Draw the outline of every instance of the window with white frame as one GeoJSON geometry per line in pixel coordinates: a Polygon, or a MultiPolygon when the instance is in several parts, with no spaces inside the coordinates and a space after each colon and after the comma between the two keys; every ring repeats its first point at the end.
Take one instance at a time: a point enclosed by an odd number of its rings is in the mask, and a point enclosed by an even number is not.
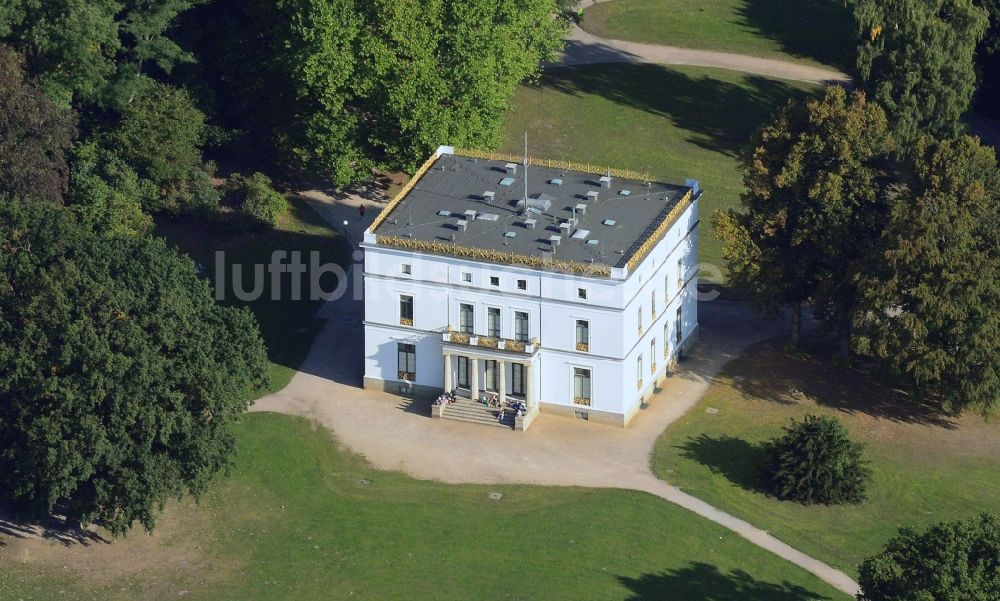
{"type": "Polygon", "coordinates": [[[642,388],[644,383],[643,378],[644,375],[643,370],[643,358],[641,354],[637,357],[637,388],[640,389],[642,388]]]}
{"type": "Polygon", "coordinates": [[[470,272],[463,272],[461,278],[462,276],[462,282],[467,283],[471,283],[472,281],[472,273],[470,272]]]}
{"type": "Polygon", "coordinates": [[[589,352],[589,346],[590,342],[589,333],[589,322],[586,320],[576,320],[575,330],[576,350],[583,352],[589,352]]]}
{"type": "Polygon", "coordinates": [[[591,370],[583,368],[574,368],[574,392],[573,390],[575,404],[590,406],[592,401],[591,392],[591,370]]]}
{"type": "Polygon", "coordinates": [[[675,329],[676,344],[680,344],[682,340],[682,308],[678,307],[676,314],[675,329]]]}
{"type": "Polygon", "coordinates": [[[650,342],[650,373],[655,374],[657,367],[656,359],[657,355],[656,350],[656,340],[654,336],[650,342]]]}
{"type": "Polygon", "coordinates": [[[501,334],[501,312],[499,308],[489,307],[487,310],[487,335],[491,337],[499,338],[501,334]]]}
{"type": "Polygon", "coordinates": [[[682,259],[678,259],[677,266],[678,273],[677,275],[678,289],[678,293],[684,286],[684,276],[685,276],[682,259]]]}
{"type": "Polygon", "coordinates": [[[414,306],[413,297],[409,295],[400,295],[399,300],[399,324],[407,326],[412,326],[413,324],[414,306]]]}
{"type": "Polygon", "coordinates": [[[654,286],[653,290],[651,290],[651,321],[655,321],[657,316],[657,291],[654,286]]]}
{"type": "Polygon", "coordinates": [[[499,276],[490,276],[490,285],[493,286],[499,286],[500,284],[500,280],[499,276]]]}
{"type": "Polygon", "coordinates": [[[457,380],[458,386],[468,388],[469,386],[469,358],[465,356],[457,356],[457,380]]]}
{"type": "Polygon", "coordinates": [[[518,363],[514,363],[511,365],[512,369],[512,386],[511,388],[512,394],[517,395],[524,396],[526,387],[525,384],[525,371],[526,373],[525,365],[518,363]]]}
{"type": "Polygon", "coordinates": [[[638,332],[641,336],[644,330],[643,319],[643,310],[640,305],[637,311],[638,332]]]}
{"type": "Polygon", "coordinates": [[[579,288],[578,291],[578,298],[582,300],[586,300],[587,298],[587,289],[583,288],[579,288]]]}
{"type": "Polygon", "coordinates": [[[518,279],[517,282],[517,286],[518,290],[523,290],[521,291],[527,290],[527,281],[524,279],[518,279]]]}
{"type": "Polygon", "coordinates": [[[529,315],[527,312],[517,311],[514,314],[514,340],[522,342],[528,342],[529,338],[529,315]]]}
{"type": "Polygon", "coordinates": [[[497,360],[485,360],[485,387],[487,391],[494,392],[499,391],[499,372],[497,360]]]}
{"type": "Polygon", "coordinates": [[[415,344],[397,343],[398,367],[398,379],[402,380],[413,381],[416,379],[415,344]]]}
{"type": "Polygon", "coordinates": [[[460,305],[459,326],[460,332],[468,334],[474,334],[474,308],[472,304],[461,303],[460,305]]]}
{"type": "Polygon", "coordinates": [[[412,269],[411,264],[401,264],[401,273],[405,275],[409,275],[412,273],[412,269]]]}

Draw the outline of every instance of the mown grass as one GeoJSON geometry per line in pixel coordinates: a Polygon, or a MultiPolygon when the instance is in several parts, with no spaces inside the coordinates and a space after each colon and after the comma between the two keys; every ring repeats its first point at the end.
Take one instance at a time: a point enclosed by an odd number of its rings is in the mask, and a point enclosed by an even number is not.
{"type": "Polygon", "coordinates": [[[702,182],[700,257],[702,261],[722,265],[720,243],[715,239],[710,226],[712,211],[736,205],[743,186],[736,159],[749,144],[751,133],[792,97],[801,97],[816,91],[817,87],[720,70],[697,68],[671,68],[654,65],[598,65],[547,70],[536,85],[522,85],[518,90],[506,122],[504,151],[522,154],[525,130],[529,135],[529,152],[534,156],[645,171],[662,181],[682,183],[689,178],[702,182]]]}
{"type": "Polygon", "coordinates": [[[1000,423],[990,422],[972,414],[952,419],[940,416],[927,407],[914,406],[913,401],[901,393],[874,384],[861,373],[831,365],[827,357],[789,356],[773,344],[754,348],[731,364],[689,414],[663,432],[656,446],[652,463],[658,476],[700,498],[769,531],[792,546],[855,575],[861,559],[876,552],[901,526],[924,527],[935,522],[969,517],[983,511],[1000,511],[1000,423]],[[874,473],[868,500],[861,505],[809,506],[773,498],[763,491],[760,475],[763,442],[780,434],[782,427],[808,413],[835,416],[847,426],[853,438],[867,444],[866,456],[874,473]],[[705,413],[710,407],[718,410],[717,414],[705,413]]]}
{"type": "Polygon", "coordinates": [[[584,29],[605,38],[744,54],[836,68],[846,70],[857,41],[850,5],[842,0],[613,0],[600,3],[586,10],[581,25],[584,29]]]}
{"type": "MultiPolygon", "coordinates": [[[[176,598],[211,601],[357,599],[463,600],[568,599],[580,600],[639,599],[792,601],[847,598],[803,571],[715,525],[650,495],[629,491],[525,486],[448,485],[414,480],[398,473],[374,471],[359,458],[340,451],[327,433],[303,419],[251,413],[237,429],[240,453],[231,477],[216,484],[197,510],[203,526],[193,529],[184,544],[202,549],[202,559],[168,577],[139,575],[85,588],[71,570],[36,581],[38,571],[26,563],[8,562],[0,570],[16,583],[16,597],[29,601],[56,599],[63,583],[75,583],[74,598],[125,599],[176,598]],[[490,499],[490,492],[503,492],[502,500],[490,499]]],[[[154,550],[169,555],[169,547],[154,550]]]]}
{"type": "MultiPolygon", "coordinates": [[[[302,260],[308,267],[310,253],[316,253],[321,263],[335,263],[346,267],[350,254],[349,246],[338,230],[327,223],[299,196],[290,195],[288,212],[273,230],[247,230],[193,216],[158,219],[156,233],[203,265],[211,281],[215,284],[217,253],[223,253],[225,276],[221,279],[226,290],[223,302],[229,305],[250,307],[257,319],[268,350],[271,385],[267,393],[279,390],[287,384],[304,359],[322,323],[313,317],[323,301],[310,299],[310,270],[302,277],[301,300],[293,300],[291,278],[287,274],[281,277],[277,291],[277,298],[272,298],[271,276],[265,271],[275,251],[300,252],[302,260]],[[234,265],[242,265],[242,289],[253,290],[255,266],[265,266],[262,295],[257,300],[243,302],[234,295],[234,265]]],[[[328,292],[336,289],[336,276],[327,272],[320,280],[323,290],[328,292]]],[[[287,254],[283,262],[290,262],[287,254]]]]}

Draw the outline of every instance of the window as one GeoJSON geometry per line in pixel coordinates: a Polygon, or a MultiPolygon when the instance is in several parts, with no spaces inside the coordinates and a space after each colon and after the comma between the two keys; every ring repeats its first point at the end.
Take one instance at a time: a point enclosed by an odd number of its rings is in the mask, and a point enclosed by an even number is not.
{"type": "Polygon", "coordinates": [[[463,272],[462,275],[462,281],[465,283],[471,283],[472,281],[472,276],[471,272],[463,272]]]}
{"type": "Polygon", "coordinates": [[[643,314],[642,307],[640,306],[637,313],[638,327],[638,332],[640,336],[644,330],[643,321],[643,314]]]}
{"type": "Polygon", "coordinates": [[[468,357],[458,355],[457,360],[458,376],[457,380],[458,386],[468,388],[469,386],[469,361],[468,357]]]}
{"type": "Polygon", "coordinates": [[[407,326],[413,326],[413,297],[408,295],[401,295],[399,302],[399,324],[407,326]]]}
{"type": "Polygon", "coordinates": [[[670,299],[669,284],[669,274],[664,276],[664,300],[665,304],[668,304],[670,299]]]}
{"type": "Polygon", "coordinates": [[[657,358],[656,349],[656,340],[654,336],[650,343],[650,354],[651,358],[650,371],[651,374],[655,374],[657,369],[656,356],[657,358]]]}
{"type": "Polygon", "coordinates": [[[413,381],[416,379],[415,345],[411,344],[397,343],[398,363],[398,379],[402,380],[413,381]]]}
{"type": "Polygon", "coordinates": [[[523,279],[518,279],[517,282],[517,288],[520,290],[526,290],[527,288],[527,281],[523,279]]]}
{"type": "Polygon", "coordinates": [[[587,290],[584,288],[579,288],[578,291],[578,298],[581,299],[586,300],[587,298],[587,290]]]}
{"type": "Polygon", "coordinates": [[[474,309],[472,304],[460,304],[460,332],[468,334],[473,334],[474,330],[474,309]]]}
{"type": "Polygon", "coordinates": [[[663,354],[665,359],[669,358],[669,321],[666,319],[663,328],[663,338],[664,342],[663,345],[663,354]]]}
{"type": "Polygon", "coordinates": [[[512,365],[512,394],[523,396],[525,395],[525,368],[524,364],[514,363],[512,365]]]}
{"type": "Polygon", "coordinates": [[[643,386],[643,360],[642,355],[639,355],[637,359],[637,388],[641,390],[643,386]]]}
{"type": "Polygon", "coordinates": [[[657,316],[657,292],[654,288],[651,292],[651,321],[655,321],[657,316]]]}
{"type": "Polygon", "coordinates": [[[589,322],[585,320],[576,320],[576,350],[583,352],[589,352],[589,322]]]}
{"type": "Polygon", "coordinates": [[[684,287],[684,270],[682,262],[682,259],[678,259],[677,266],[678,276],[677,274],[678,280],[678,292],[684,287]]]}
{"type": "Polygon", "coordinates": [[[485,387],[487,391],[494,392],[499,391],[499,372],[497,362],[496,360],[485,360],[485,387]]]}
{"type": "Polygon", "coordinates": [[[589,369],[579,368],[574,368],[574,404],[591,406],[591,373],[589,369]]]}
{"type": "Polygon", "coordinates": [[[675,331],[676,343],[680,344],[682,340],[682,308],[678,307],[676,314],[675,331]]]}
{"type": "Polygon", "coordinates": [[[490,279],[490,284],[493,286],[499,286],[500,284],[500,280],[499,276],[491,276],[490,279]]]}
{"type": "Polygon", "coordinates": [[[402,264],[401,267],[401,272],[406,275],[410,275],[412,273],[412,269],[410,264],[402,264]]]}
{"type": "Polygon", "coordinates": [[[491,337],[499,338],[501,334],[501,316],[499,308],[489,307],[487,310],[487,335],[491,337]]]}
{"type": "Polygon", "coordinates": [[[522,342],[528,342],[529,338],[529,314],[526,312],[517,311],[514,315],[514,340],[522,342]]]}

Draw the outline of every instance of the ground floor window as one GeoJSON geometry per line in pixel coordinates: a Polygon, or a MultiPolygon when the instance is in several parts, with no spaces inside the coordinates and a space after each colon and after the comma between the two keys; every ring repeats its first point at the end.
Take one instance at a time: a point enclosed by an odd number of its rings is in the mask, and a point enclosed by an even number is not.
{"type": "Polygon", "coordinates": [[[487,391],[495,392],[499,390],[499,372],[497,362],[496,360],[485,360],[485,386],[487,391]]]}
{"type": "Polygon", "coordinates": [[[457,362],[458,376],[457,378],[458,386],[463,387],[469,387],[469,361],[468,357],[462,356],[457,356],[457,362]]]}
{"type": "Polygon", "coordinates": [[[574,368],[574,403],[589,406],[591,403],[591,373],[589,369],[579,368],[574,368]]]}
{"type": "Polygon", "coordinates": [[[515,363],[512,366],[512,394],[525,396],[525,367],[523,364],[515,363]]]}
{"type": "Polygon", "coordinates": [[[679,345],[682,341],[682,308],[678,307],[676,314],[675,330],[676,342],[679,345]]]}
{"type": "Polygon", "coordinates": [[[403,380],[414,381],[416,377],[415,345],[411,344],[397,343],[398,363],[398,379],[403,380]]]}

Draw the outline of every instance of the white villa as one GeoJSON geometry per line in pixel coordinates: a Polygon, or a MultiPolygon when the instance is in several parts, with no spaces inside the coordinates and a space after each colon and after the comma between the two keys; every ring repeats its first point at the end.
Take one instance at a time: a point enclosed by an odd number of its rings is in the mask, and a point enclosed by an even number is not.
{"type": "MultiPolygon", "coordinates": [[[[659,184],[638,173],[535,159],[527,160],[441,146],[364,234],[365,387],[401,394],[437,395],[446,390],[477,401],[487,392],[503,401],[520,400],[528,409],[515,420],[517,429],[526,428],[540,411],[626,427],[681,353],[696,341],[698,329],[696,273],[699,185],[691,179],[684,185],[659,184]]],[[[452,408],[446,405],[433,413],[447,417],[452,408]]]]}

